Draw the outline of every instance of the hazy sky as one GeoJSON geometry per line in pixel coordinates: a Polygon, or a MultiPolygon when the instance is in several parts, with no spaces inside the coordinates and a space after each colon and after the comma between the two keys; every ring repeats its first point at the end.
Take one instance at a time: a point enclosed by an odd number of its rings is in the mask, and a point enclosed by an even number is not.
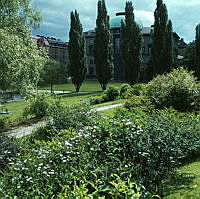
{"type": "MultiPolygon", "coordinates": [[[[33,0],[33,5],[42,10],[43,21],[41,24],[40,29],[32,32],[34,35],[38,34],[46,36],[55,37],[63,40],[68,41],[69,28],[70,24],[70,12],[76,9],[80,14],[80,19],[83,26],[84,32],[90,29],[94,29],[97,13],[97,4],[98,0],[33,0]]],[[[184,38],[186,42],[194,41],[195,33],[195,28],[198,23],[200,23],[200,0],[164,0],[167,6],[168,10],[169,19],[171,19],[173,24],[173,28],[175,32],[177,32],[179,36],[184,38]]],[[[156,7],[156,0],[134,0],[133,3],[135,9],[135,13],[136,17],[140,19],[144,27],[149,26],[154,23],[154,18],[153,13],[156,7]]],[[[126,0],[106,0],[107,10],[110,17],[114,17],[116,12],[124,10],[126,0]]]]}

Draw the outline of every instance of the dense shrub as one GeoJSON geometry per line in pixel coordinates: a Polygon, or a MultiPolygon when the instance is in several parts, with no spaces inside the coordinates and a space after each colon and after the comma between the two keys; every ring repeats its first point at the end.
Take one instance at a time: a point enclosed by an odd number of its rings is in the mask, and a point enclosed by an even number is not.
{"type": "Polygon", "coordinates": [[[90,125],[97,116],[98,115],[93,112],[92,112],[88,104],[82,103],[78,103],[78,104],[70,106],[58,106],[52,109],[51,113],[50,114],[52,118],[52,124],[55,128],[60,129],[66,129],[73,128],[78,129],[84,127],[82,126],[86,126],[90,125]]]}
{"type": "Polygon", "coordinates": [[[28,99],[28,104],[25,108],[24,113],[23,111],[23,116],[27,117],[29,115],[33,115],[40,118],[41,117],[48,115],[50,110],[51,106],[56,106],[54,105],[59,104],[59,102],[58,98],[55,97],[57,96],[50,96],[49,94],[42,92],[34,94],[28,99]]]}
{"type": "Polygon", "coordinates": [[[142,95],[140,96],[133,95],[133,96],[128,98],[124,105],[124,107],[128,109],[128,110],[133,112],[134,111],[144,111],[148,112],[154,110],[154,106],[147,97],[142,95]]]}
{"type": "Polygon", "coordinates": [[[169,107],[171,106],[178,110],[182,111],[191,110],[199,110],[200,108],[200,87],[196,82],[196,80],[192,72],[188,72],[188,71],[182,68],[178,68],[167,74],[161,75],[159,75],[155,78],[149,83],[147,85],[145,95],[149,98],[152,103],[156,105],[157,108],[169,107]]]}
{"type": "Polygon", "coordinates": [[[119,96],[120,94],[118,88],[111,86],[105,91],[103,96],[104,102],[112,101],[116,100],[119,96]]]}
{"type": "Polygon", "coordinates": [[[0,133],[6,130],[6,128],[8,124],[8,117],[2,116],[0,118],[0,133]]]}
{"type": "Polygon", "coordinates": [[[131,88],[132,87],[128,84],[122,84],[120,88],[120,97],[124,99],[126,95],[127,90],[131,88]]]}
{"type": "Polygon", "coordinates": [[[100,104],[104,102],[104,100],[102,96],[94,96],[96,97],[91,97],[89,98],[89,102],[91,105],[100,104]]]}
{"type": "Polygon", "coordinates": [[[0,134],[0,144],[1,142],[0,147],[0,170],[3,169],[5,169],[5,167],[9,166],[9,161],[13,159],[16,155],[20,148],[20,146],[17,141],[16,139],[12,138],[9,137],[3,134],[0,134]]]}
{"type": "MultiPolygon", "coordinates": [[[[96,115],[82,105],[77,105],[76,107],[63,109],[63,107],[54,113],[53,118],[53,123],[56,128],[55,135],[52,131],[50,141],[44,142],[35,141],[34,145],[28,144],[28,147],[23,149],[16,159],[10,161],[10,167],[0,179],[0,197],[7,197],[12,196],[47,197],[66,196],[75,197],[89,196],[108,197],[115,197],[111,194],[117,193],[119,198],[123,198],[124,194],[128,193],[132,190],[128,182],[133,182],[144,185],[149,191],[154,192],[163,179],[179,165],[183,161],[194,154],[198,154],[200,150],[199,134],[200,134],[200,115],[179,113],[173,109],[167,109],[155,112],[152,111],[145,120],[145,125],[139,125],[135,118],[136,112],[129,112],[122,117],[122,113],[113,119],[109,118],[102,118],[96,115]],[[113,177],[113,173],[119,176],[121,181],[116,181],[113,177]],[[120,188],[121,192],[115,188],[121,186],[120,182],[123,184],[124,189],[120,188]],[[57,130],[65,128],[69,130],[57,130]],[[115,181],[116,184],[111,184],[115,181]]],[[[140,190],[136,191],[134,186],[132,194],[141,194],[140,190]]],[[[140,117],[141,120],[145,119],[140,117]]]]}
{"type": "MultiPolygon", "coordinates": [[[[31,198],[39,197],[54,198],[88,198],[86,197],[103,198],[139,198],[141,195],[144,198],[151,198],[151,195],[144,188],[134,181],[128,173],[124,179],[122,172],[119,176],[113,174],[109,176],[94,163],[94,159],[92,162],[88,158],[89,155],[87,146],[85,141],[87,140],[88,134],[79,132],[79,134],[69,131],[62,131],[58,137],[50,142],[37,142],[34,146],[30,146],[22,149],[21,153],[18,154],[16,159],[10,161],[10,167],[3,177],[0,177],[0,196],[9,198],[14,196],[21,197],[21,196],[31,198]],[[103,179],[98,176],[101,172],[105,174],[103,179]]],[[[92,127],[91,126],[90,130],[97,129],[92,127]]]]}
{"type": "Polygon", "coordinates": [[[117,100],[120,95],[118,88],[114,87],[110,87],[105,91],[104,91],[103,95],[99,96],[92,97],[89,99],[89,103],[92,105],[99,104],[107,102],[117,100]]]}
{"type": "Polygon", "coordinates": [[[129,98],[135,95],[138,96],[143,95],[144,92],[146,87],[146,84],[136,84],[134,85],[126,91],[125,97],[128,98],[129,98]]]}

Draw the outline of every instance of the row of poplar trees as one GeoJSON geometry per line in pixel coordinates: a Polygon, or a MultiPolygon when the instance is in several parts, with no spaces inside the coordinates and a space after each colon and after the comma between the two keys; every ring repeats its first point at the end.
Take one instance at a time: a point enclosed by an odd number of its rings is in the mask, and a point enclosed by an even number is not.
{"type": "MultiPolygon", "coordinates": [[[[131,85],[135,84],[139,80],[139,76],[142,64],[142,58],[141,49],[143,40],[141,30],[137,23],[135,22],[134,9],[131,1],[127,1],[125,8],[125,22],[121,21],[121,36],[120,40],[121,46],[121,52],[123,60],[123,64],[125,73],[125,80],[131,85]]],[[[174,60],[173,49],[173,33],[171,20],[168,20],[167,8],[162,0],[157,0],[157,7],[154,13],[155,20],[154,25],[154,31],[152,36],[153,42],[151,64],[152,62],[153,75],[161,74],[170,70],[173,65],[174,60]]],[[[111,32],[110,34],[109,18],[104,0],[98,0],[98,13],[96,21],[96,33],[94,43],[94,57],[96,68],[97,78],[103,90],[105,90],[107,85],[113,74],[113,40],[111,32]]],[[[69,72],[73,83],[77,92],[78,92],[86,76],[87,72],[86,47],[85,40],[81,23],[80,22],[79,15],[76,10],[75,12],[71,12],[71,24],[69,36],[69,57],[70,61],[69,72]]]]}

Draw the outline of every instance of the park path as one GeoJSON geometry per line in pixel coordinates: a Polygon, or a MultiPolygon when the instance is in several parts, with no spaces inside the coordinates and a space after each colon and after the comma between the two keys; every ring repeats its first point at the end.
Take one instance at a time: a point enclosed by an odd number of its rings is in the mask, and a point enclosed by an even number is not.
{"type": "MultiPolygon", "coordinates": [[[[35,124],[29,125],[31,126],[26,126],[20,127],[16,129],[12,129],[12,130],[6,132],[6,136],[7,135],[10,137],[20,138],[30,134],[39,127],[41,127],[46,126],[49,121],[43,121],[39,122],[35,124]]],[[[118,107],[123,105],[123,103],[121,103],[117,104],[109,105],[105,106],[92,109],[93,111],[97,112],[107,110],[109,109],[118,107]]]]}

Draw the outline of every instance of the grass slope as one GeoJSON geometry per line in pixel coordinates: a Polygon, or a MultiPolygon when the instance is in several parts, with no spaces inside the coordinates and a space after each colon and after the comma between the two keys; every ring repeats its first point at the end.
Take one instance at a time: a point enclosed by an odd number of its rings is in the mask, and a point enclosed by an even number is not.
{"type": "Polygon", "coordinates": [[[174,178],[169,179],[168,182],[166,182],[164,190],[165,196],[162,198],[167,199],[199,199],[200,197],[200,157],[199,159],[182,167],[178,170],[179,174],[179,176],[174,178]]]}

